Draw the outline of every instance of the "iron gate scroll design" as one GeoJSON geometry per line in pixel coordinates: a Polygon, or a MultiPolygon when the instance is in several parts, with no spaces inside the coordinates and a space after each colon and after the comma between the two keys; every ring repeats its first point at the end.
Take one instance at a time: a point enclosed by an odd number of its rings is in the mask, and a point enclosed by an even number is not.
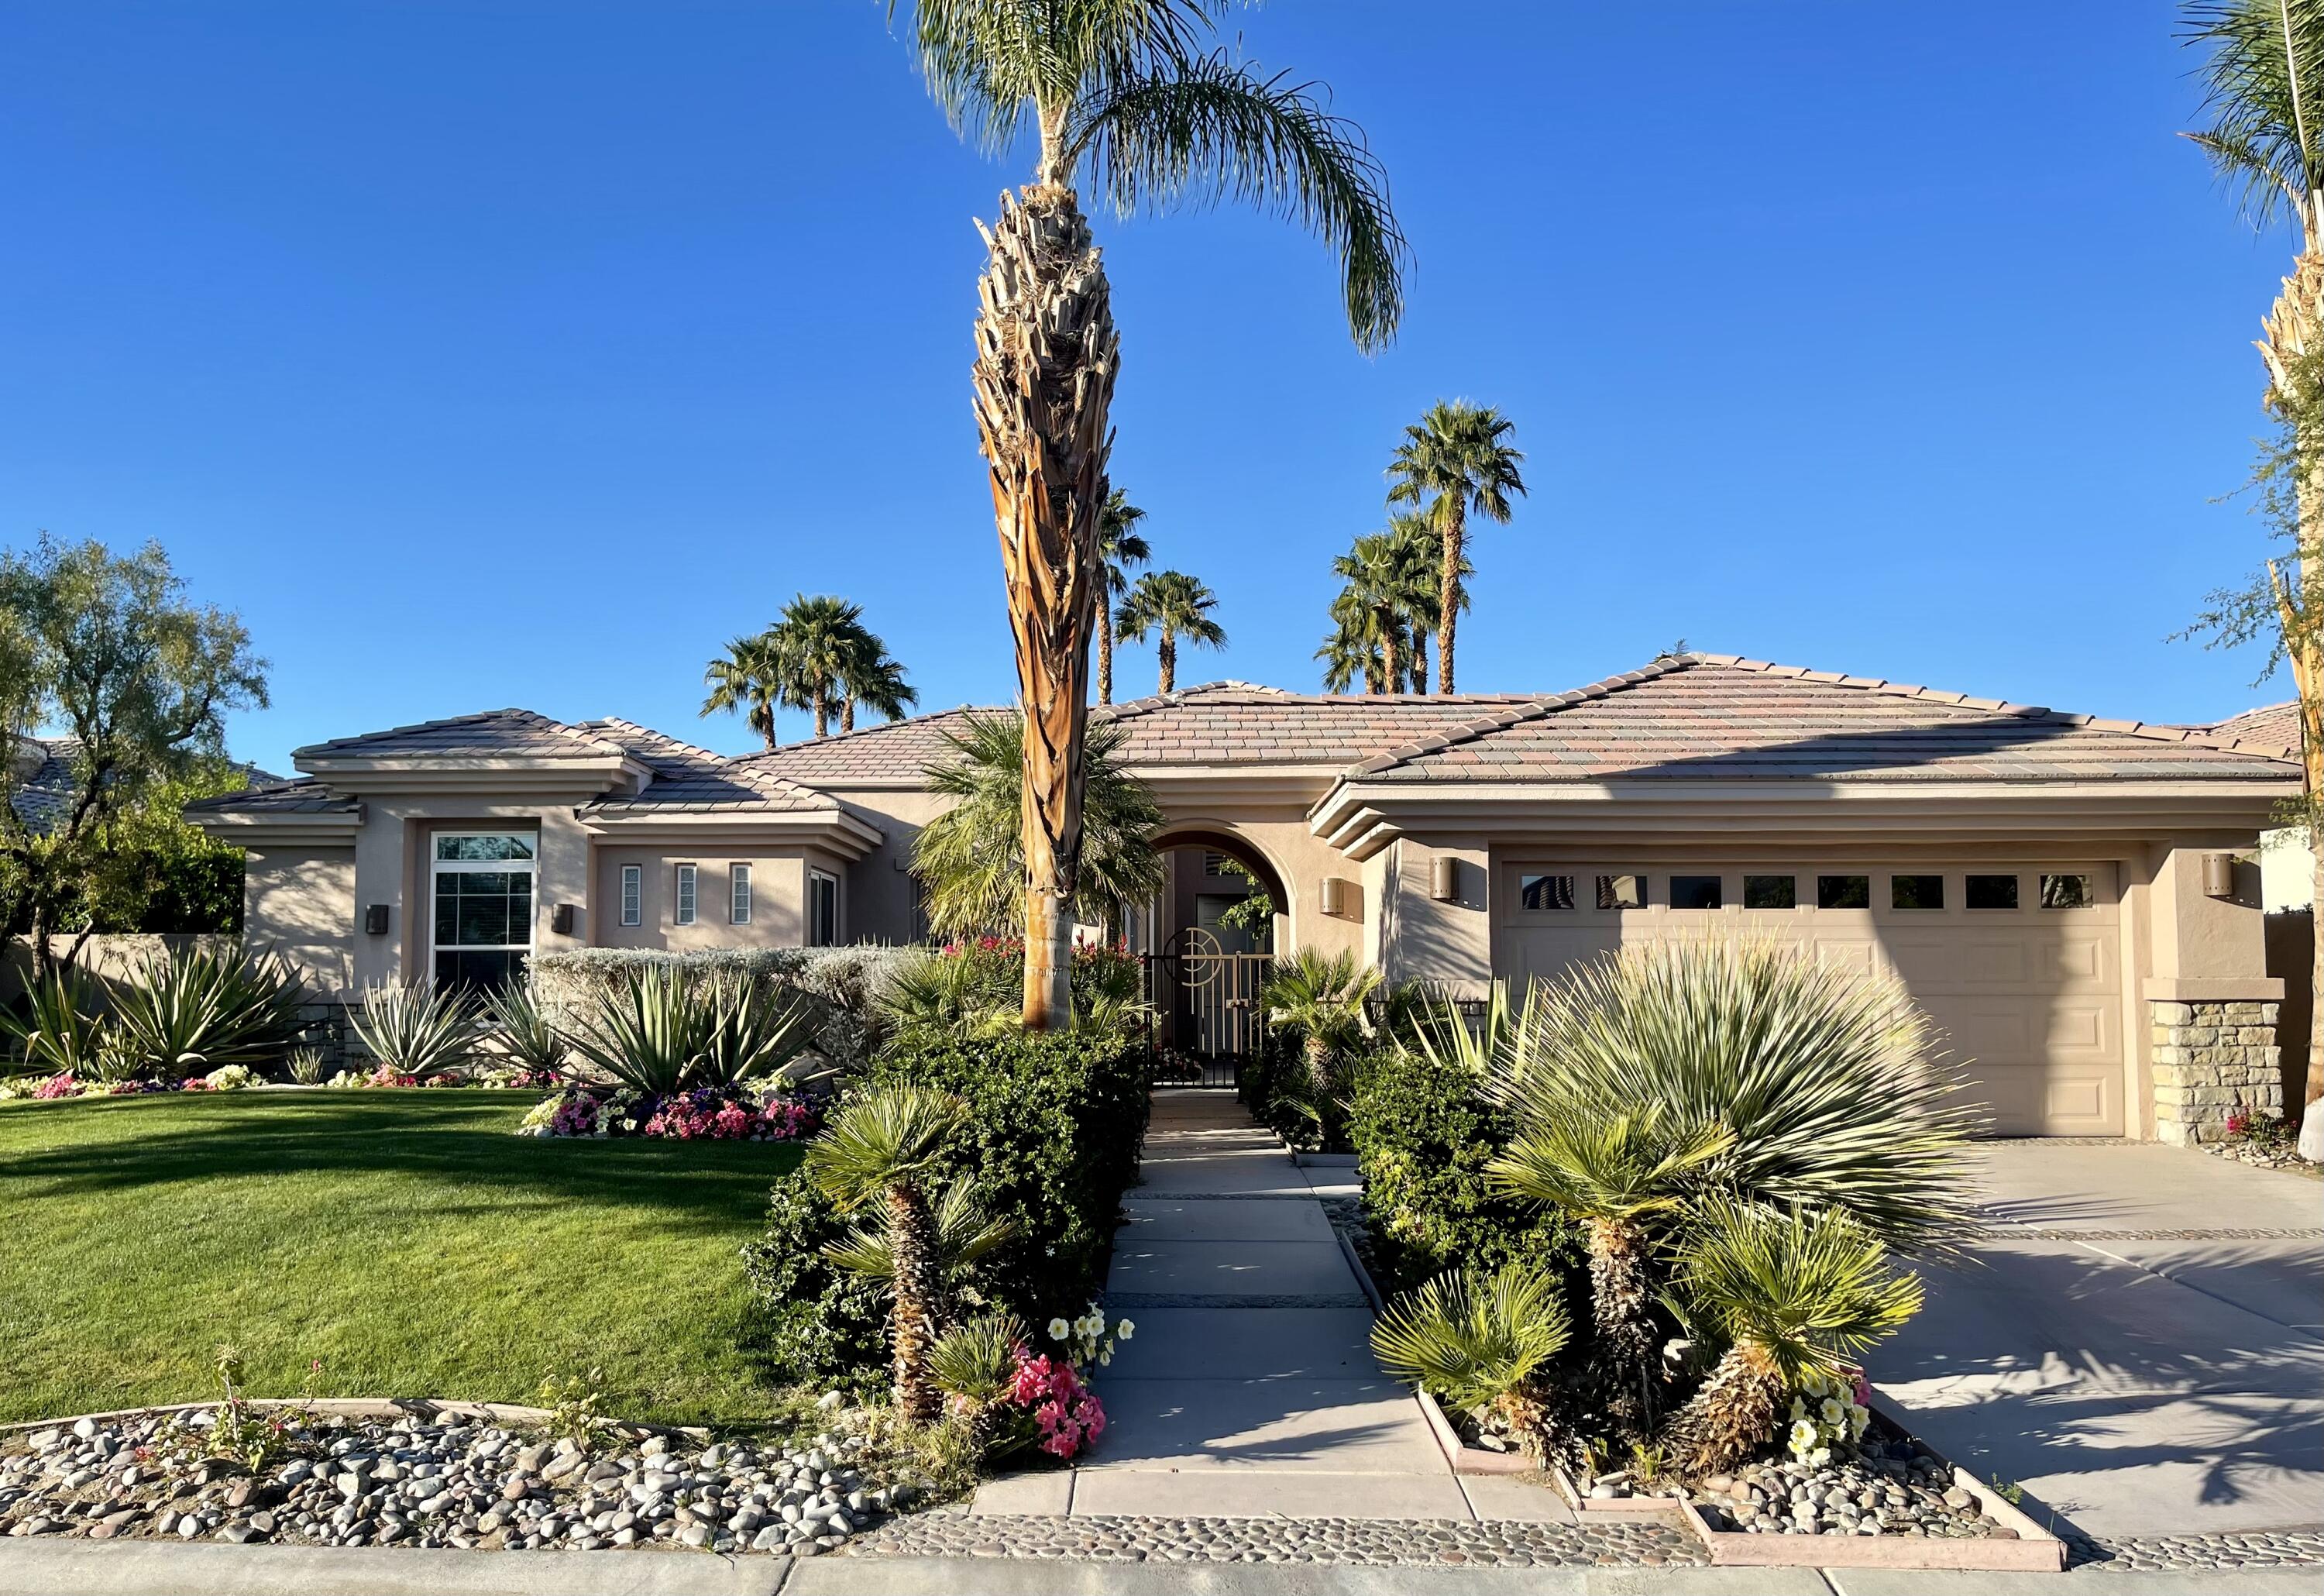
{"type": "Polygon", "coordinates": [[[1201,927],[1186,927],[1174,936],[1164,952],[1145,956],[1147,999],[1163,1022],[1165,1042],[1178,1052],[1191,1056],[1201,1066],[1200,1079],[1186,1084],[1232,1088],[1240,1062],[1258,1053],[1265,1029],[1258,995],[1273,960],[1268,954],[1225,952],[1215,936],[1201,927]]]}

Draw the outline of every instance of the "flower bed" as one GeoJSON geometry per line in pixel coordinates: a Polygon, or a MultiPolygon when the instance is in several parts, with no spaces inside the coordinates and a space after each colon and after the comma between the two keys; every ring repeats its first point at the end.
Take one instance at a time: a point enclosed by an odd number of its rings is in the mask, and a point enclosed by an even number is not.
{"type": "Polygon", "coordinates": [[[454,1069],[420,1077],[383,1064],[366,1071],[341,1070],[322,1084],[331,1090],[477,1087],[518,1090],[540,1090],[558,1085],[558,1077],[547,1072],[515,1066],[490,1066],[475,1070],[454,1069]]]}
{"type": "Polygon", "coordinates": [[[84,1080],[69,1070],[43,1077],[25,1076],[0,1083],[0,1100],[60,1101],[84,1097],[128,1096],[181,1092],[219,1092],[243,1090],[265,1084],[252,1069],[235,1064],[198,1075],[165,1079],[132,1078],[111,1081],[84,1080]]]}
{"type": "Polygon", "coordinates": [[[802,1097],[779,1092],[760,1093],[746,1087],[703,1089],[656,1097],[625,1088],[568,1086],[530,1110],[517,1130],[518,1135],[557,1138],[640,1137],[689,1140],[798,1141],[814,1133],[819,1119],[812,1104],[802,1097]]]}

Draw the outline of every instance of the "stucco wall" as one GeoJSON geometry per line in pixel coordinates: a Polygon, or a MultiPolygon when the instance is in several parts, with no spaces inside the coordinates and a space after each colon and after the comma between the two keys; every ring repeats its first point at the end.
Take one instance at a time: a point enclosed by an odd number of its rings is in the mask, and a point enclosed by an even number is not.
{"type": "Polygon", "coordinates": [[[699,848],[688,853],[675,845],[601,846],[597,849],[591,915],[597,929],[592,946],[679,951],[695,948],[799,946],[804,941],[805,850],[699,848]],[[677,866],[686,862],[697,868],[697,919],[689,927],[674,921],[677,866]],[[752,918],[747,925],[733,924],[730,914],[731,866],[747,863],[752,870],[752,918]],[[641,923],[634,927],[621,925],[622,869],[632,864],[641,867],[641,923]]]}
{"type": "Polygon", "coordinates": [[[247,852],[244,876],[244,934],[251,946],[277,950],[308,973],[310,986],[319,994],[338,993],[355,985],[353,955],[358,935],[355,902],[356,855],[353,847],[308,848],[272,847],[247,852]]]}

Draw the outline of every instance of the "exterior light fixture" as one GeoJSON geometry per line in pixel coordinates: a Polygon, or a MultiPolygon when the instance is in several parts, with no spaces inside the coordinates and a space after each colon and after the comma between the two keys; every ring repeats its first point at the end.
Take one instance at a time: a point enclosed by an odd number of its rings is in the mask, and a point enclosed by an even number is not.
{"type": "Polygon", "coordinates": [[[1455,901],[1459,899],[1460,862],[1456,856],[1440,853],[1431,861],[1430,894],[1433,900],[1443,902],[1455,901]]]}
{"type": "Polygon", "coordinates": [[[1342,878],[1326,877],[1321,881],[1320,895],[1320,908],[1323,914],[1328,917],[1343,917],[1349,913],[1349,882],[1342,878]]]}
{"type": "Polygon", "coordinates": [[[550,928],[554,934],[564,936],[573,936],[576,916],[575,906],[569,903],[559,903],[553,906],[550,920],[550,928]]]}
{"type": "Polygon", "coordinates": [[[389,904],[375,903],[366,906],[364,918],[364,929],[366,934],[374,936],[383,936],[388,933],[391,909],[389,904]]]}
{"type": "Polygon", "coordinates": [[[2202,890],[2206,896],[2231,899],[2236,894],[2235,872],[2236,858],[2232,853],[2204,853],[2202,861],[2202,890]]]}

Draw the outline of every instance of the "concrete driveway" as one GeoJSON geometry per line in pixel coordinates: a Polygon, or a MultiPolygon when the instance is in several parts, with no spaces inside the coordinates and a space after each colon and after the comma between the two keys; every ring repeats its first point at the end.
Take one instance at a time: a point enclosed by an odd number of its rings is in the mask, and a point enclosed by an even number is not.
{"type": "Polygon", "coordinates": [[[2149,1145],[2034,1140],[1995,1143],[1978,1151],[1993,1231],[1968,1268],[1928,1270],[1929,1308],[1871,1361],[1875,1384],[1911,1411],[1919,1433],[1966,1468],[2024,1486],[2029,1510],[2098,1537],[2193,1534],[2324,1524],[2324,1185],[2295,1175],[2252,1169],[2190,1149],[2149,1145]]]}

